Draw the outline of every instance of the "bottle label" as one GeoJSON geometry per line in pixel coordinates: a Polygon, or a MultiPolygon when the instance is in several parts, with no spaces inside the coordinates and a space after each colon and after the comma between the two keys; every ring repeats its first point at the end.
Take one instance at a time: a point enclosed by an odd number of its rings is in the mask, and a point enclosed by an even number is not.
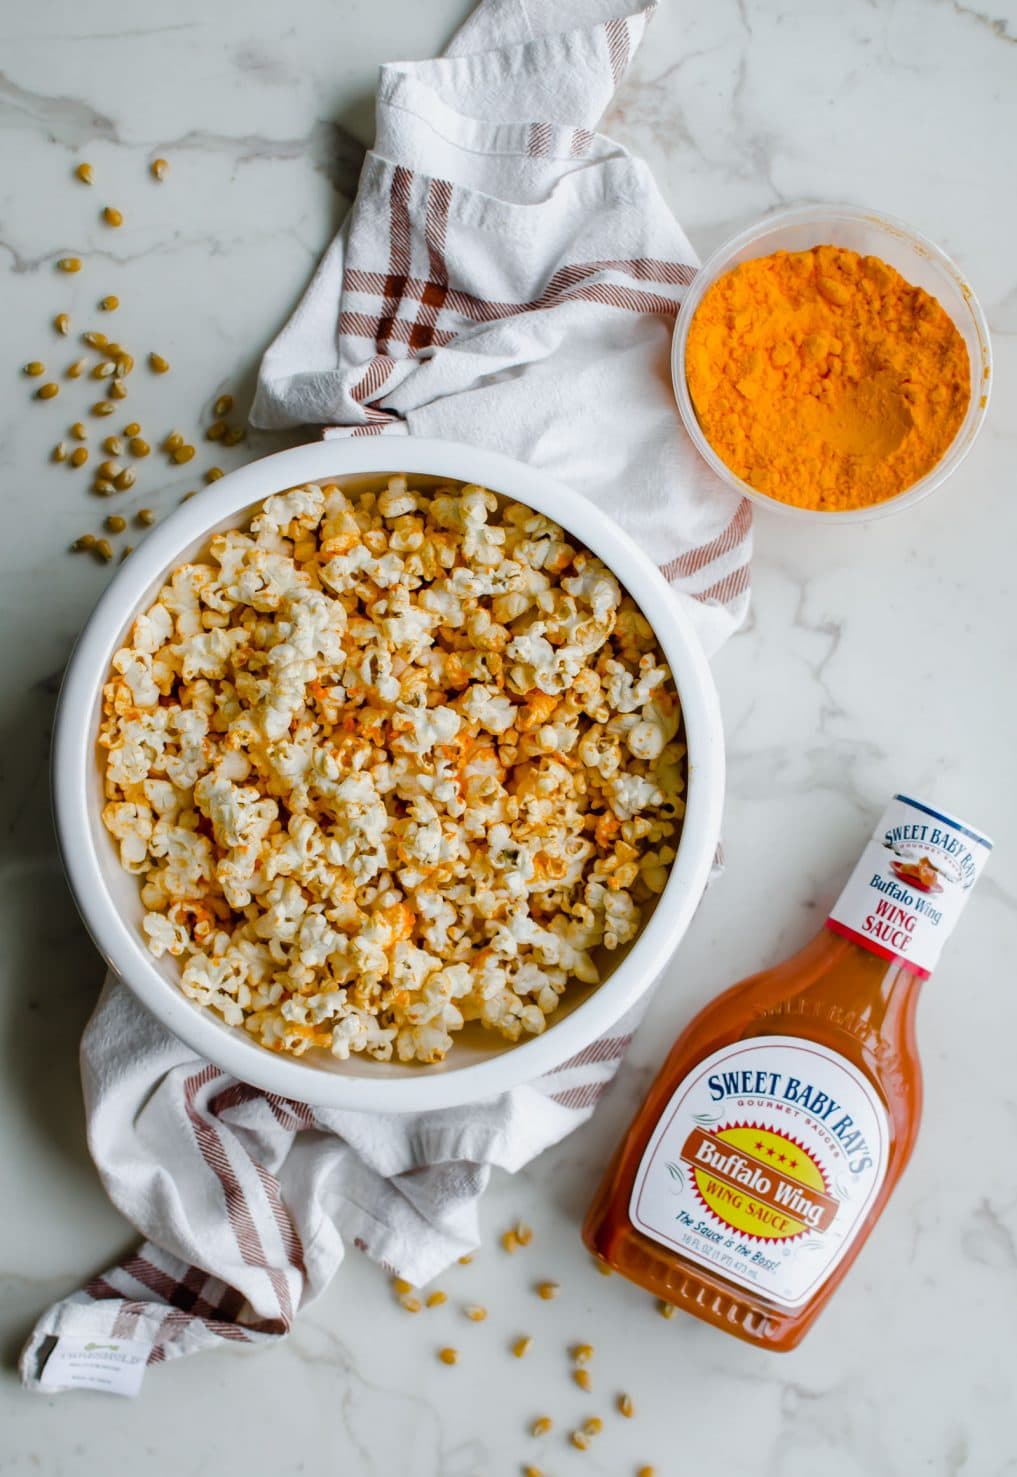
{"type": "Polygon", "coordinates": [[[930,975],[991,850],[991,842],[972,829],[907,796],[897,795],[890,803],[826,922],[830,929],[888,960],[896,960],[922,979],[930,975]]]}
{"type": "Polygon", "coordinates": [[[890,1137],[888,1114],[874,1086],[851,1062],[821,1045],[796,1037],[766,1036],[735,1042],[704,1059],[680,1084],[657,1123],[636,1175],[629,1207],[630,1222],[645,1235],[781,1307],[794,1310],[810,1300],[847,1252],[875,1201],[886,1172],[890,1137]]]}

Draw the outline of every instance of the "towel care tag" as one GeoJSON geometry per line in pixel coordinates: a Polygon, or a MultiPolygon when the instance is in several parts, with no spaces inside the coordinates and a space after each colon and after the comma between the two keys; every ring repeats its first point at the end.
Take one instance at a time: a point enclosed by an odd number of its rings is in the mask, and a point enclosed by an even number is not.
{"type": "Polygon", "coordinates": [[[92,1389],[129,1397],[135,1396],[140,1391],[152,1345],[148,1340],[136,1340],[89,1338],[61,1335],[49,1356],[40,1376],[40,1386],[43,1390],[92,1389]]]}

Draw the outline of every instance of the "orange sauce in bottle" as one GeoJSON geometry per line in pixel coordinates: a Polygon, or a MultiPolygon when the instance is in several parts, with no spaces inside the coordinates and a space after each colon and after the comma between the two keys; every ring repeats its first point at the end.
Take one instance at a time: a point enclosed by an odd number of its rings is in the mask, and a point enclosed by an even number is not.
{"type": "Polygon", "coordinates": [[[700,1011],[676,1042],[605,1176],[582,1230],[585,1242],[595,1256],[662,1299],[751,1343],[783,1352],[797,1346],[840,1283],[869,1235],[911,1156],[921,1115],[922,1083],[915,1034],[917,996],[992,847],[985,837],[923,804],[898,795],[890,804],[824,928],[797,955],[732,987],[700,1011]]]}

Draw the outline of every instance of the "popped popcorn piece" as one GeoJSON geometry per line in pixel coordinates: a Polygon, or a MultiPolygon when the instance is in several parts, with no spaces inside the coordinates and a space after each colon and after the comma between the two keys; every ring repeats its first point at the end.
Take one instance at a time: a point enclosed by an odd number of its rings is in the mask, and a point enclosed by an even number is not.
{"type": "Polygon", "coordinates": [[[544,1031],[572,980],[597,984],[602,953],[621,948],[639,932],[644,908],[665,886],[684,810],[685,755],[678,698],[648,623],[608,569],[546,517],[476,485],[418,489],[394,475],[382,490],[349,497],[334,485],[295,487],[266,499],[246,528],[213,535],[207,557],[175,569],[112,660],[99,739],[106,756],[104,820],[127,871],[137,875],[146,910],[141,929],[153,956],[179,959],[181,991],[275,1051],[433,1063],[444,1058],[469,1020],[512,1040],[544,1031]]]}

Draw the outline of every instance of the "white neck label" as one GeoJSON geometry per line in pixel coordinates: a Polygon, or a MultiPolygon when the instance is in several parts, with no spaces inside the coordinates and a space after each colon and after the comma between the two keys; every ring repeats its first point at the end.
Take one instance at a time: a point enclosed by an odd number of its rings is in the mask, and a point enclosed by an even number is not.
{"type": "Polygon", "coordinates": [[[887,808],[827,920],[828,928],[888,960],[896,960],[921,979],[929,977],[991,850],[991,842],[971,828],[911,798],[897,794],[887,808]]]}

